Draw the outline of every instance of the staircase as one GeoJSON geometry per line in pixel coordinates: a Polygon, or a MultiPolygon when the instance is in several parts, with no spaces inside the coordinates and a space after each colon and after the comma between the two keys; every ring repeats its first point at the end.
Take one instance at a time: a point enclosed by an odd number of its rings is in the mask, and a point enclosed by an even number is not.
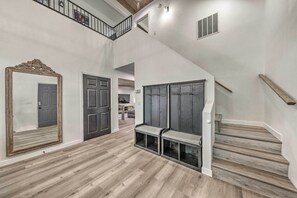
{"type": "Polygon", "coordinates": [[[216,129],[215,142],[213,150],[213,155],[214,157],[212,165],[213,177],[269,197],[286,198],[297,198],[297,190],[288,178],[288,171],[289,163],[281,154],[281,142],[262,127],[230,124],[222,124],[222,115],[216,115],[216,129]]]}

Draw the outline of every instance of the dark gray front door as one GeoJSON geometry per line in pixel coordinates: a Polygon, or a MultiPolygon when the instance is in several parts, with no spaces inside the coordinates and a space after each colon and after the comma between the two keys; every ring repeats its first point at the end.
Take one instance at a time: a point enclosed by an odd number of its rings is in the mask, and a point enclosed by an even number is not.
{"type": "Polygon", "coordinates": [[[83,80],[84,114],[84,140],[86,140],[101,136],[107,134],[111,133],[111,128],[110,95],[110,79],[86,75],[83,75],[83,80]]]}
{"type": "Polygon", "coordinates": [[[57,125],[57,85],[51,84],[38,84],[38,127],[44,127],[48,126],[57,125]]]}

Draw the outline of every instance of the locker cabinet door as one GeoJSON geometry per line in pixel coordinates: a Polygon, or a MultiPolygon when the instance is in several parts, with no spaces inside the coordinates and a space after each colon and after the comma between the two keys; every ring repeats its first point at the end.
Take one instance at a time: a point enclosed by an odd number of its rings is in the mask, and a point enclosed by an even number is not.
{"type": "Polygon", "coordinates": [[[151,125],[155,127],[159,127],[160,125],[160,91],[159,87],[153,87],[152,90],[152,121],[151,125]]]}
{"type": "Polygon", "coordinates": [[[202,114],[204,106],[204,83],[198,82],[200,83],[189,83],[185,84],[185,83],[170,85],[170,127],[174,130],[193,134],[200,135],[202,134],[202,114]]]}
{"type": "Polygon", "coordinates": [[[181,89],[180,110],[180,131],[189,133],[193,133],[193,101],[192,88],[192,84],[183,84],[185,85],[181,85],[181,89]]]}
{"type": "Polygon", "coordinates": [[[151,125],[152,124],[151,119],[151,113],[152,103],[151,88],[149,87],[145,87],[144,90],[144,123],[148,125],[151,125]]]}
{"type": "Polygon", "coordinates": [[[168,97],[167,95],[168,91],[168,86],[166,85],[163,85],[159,86],[154,86],[144,87],[144,123],[148,125],[156,127],[165,128],[167,127],[167,105],[168,97]]]}
{"type": "Polygon", "coordinates": [[[168,98],[167,93],[167,86],[162,86],[164,87],[160,87],[160,124],[160,128],[167,128],[167,102],[168,98]]]}
{"type": "Polygon", "coordinates": [[[204,105],[204,84],[202,83],[195,83],[197,84],[193,84],[193,110],[194,108],[193,115],[193,133],[198,135],[202,136],[202,116],[204,105]]]}
{"type": "Polygon", "coordinates": [[[170,126],[173,130],[180,131],[180,124],[179,126],[180,120],[180,85],[171,85],[170,88],[170,124],[172,126],[170,126]]]}

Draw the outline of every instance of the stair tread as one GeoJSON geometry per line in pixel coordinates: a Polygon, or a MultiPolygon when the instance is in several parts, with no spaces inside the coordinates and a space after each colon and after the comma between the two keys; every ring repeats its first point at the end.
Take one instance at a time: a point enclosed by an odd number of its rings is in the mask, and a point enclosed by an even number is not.
{"type": "Polygon", "coordinates": [[[235,129],[231,129],[221,128],[220,133],[218,134],[231,136],[244,138],[249,139],[251,139],[265,141],[277,143],[282,143],[278,139],[268,132],[261,132],[245,131],[235,129]]]}
{"type": "Polygon", "coordinates": [[[268,132],[264,127],[256,126],[245,125],[235,124],[230,124],[222,123],[222,128],[231,129],[244,130],[248,131],[263,132],[268,132]]]}
{"type": "Polygon", "coordinates": [[[219,159],[214,158],[212,165],[212,166],[237,174],[253,179],[269,184],[297,193],[297,190],[289,179],[289,178],[272,173],[261,170],[231,162],[219,159]]]}
{"type": "Polygon", "coordinates": [[[289,163],[283,156],[279,154],[275,154],[262,151],[255,150],[251,149],[234,146],[226,144],[219,143],[215,143],[214,146],[216,148],[225,150],[242,154],[250,156],[259,158],[268,160],[277,162],[288,165],[289,163]]]}

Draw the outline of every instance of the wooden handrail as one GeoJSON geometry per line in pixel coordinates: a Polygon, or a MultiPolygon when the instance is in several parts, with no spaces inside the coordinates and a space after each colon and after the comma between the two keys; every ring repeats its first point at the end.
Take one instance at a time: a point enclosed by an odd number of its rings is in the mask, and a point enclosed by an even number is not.
{"type": "Polygon", "coordinates": [[[259,77],[278,95],[286,104],[291,105],[295,105],[296,103],[296,101],[291,97],[281,88],[277,85],[270,79],[266,76],[262,74],[259,74],[259,77]]]}
{"type": "Polygon", "coordinates": [[[214,82],[226,90],[231,93],[233,93],[233,91],[228,88],[217,81],[214,82]]]}

